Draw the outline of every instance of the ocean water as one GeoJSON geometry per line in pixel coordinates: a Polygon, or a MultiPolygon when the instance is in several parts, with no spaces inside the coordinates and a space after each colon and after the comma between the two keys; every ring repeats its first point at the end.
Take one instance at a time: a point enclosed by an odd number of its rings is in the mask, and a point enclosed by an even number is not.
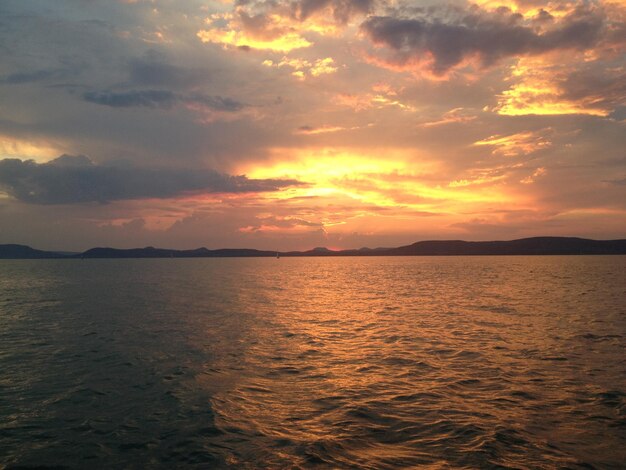
{"type": "Polygon", "coordinates": [[[545,257],[418,257],[231,259],[37,260],[0,261],[0,467],[109,468],[518,468],[626,468],[626,256],[545,257]]]}

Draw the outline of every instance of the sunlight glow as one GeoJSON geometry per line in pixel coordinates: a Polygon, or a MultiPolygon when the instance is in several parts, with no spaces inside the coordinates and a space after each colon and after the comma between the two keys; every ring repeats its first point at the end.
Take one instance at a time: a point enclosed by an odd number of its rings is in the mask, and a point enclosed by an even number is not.
{"type": "Polygon", "coordinates": [[[56,158],[63,153],[63,149],[54,143],[46,141],[41,141],[34,139],[24,139],[0,135],[0,158],[12,158],[31,159],[39,163],[43,163],[56,158]]]}
{"type": "MultiPolygon", "coordinates": [[[[432,181],[431,175],[443,170],[440,165],[423,158],[421,162],[413,152],[401,149],[385,149],[385,159],[374,153],[356,153],[352,151],[326,148],[318,150],[275,149],[272,163],[266,165],[254,164],[239,170],[253,178],[291,178],[304,182],[305,186],[291,188],[266,196],[273,199],[288,202],[314,199],[318,211],[323,212],[322,206],[336,203],[346,208],[352,206],[356,209],[363,204],[372,207],[394,209],[396,222],[387,219],[385,224],[396,225],[415,211],[445,214],[461,213],[478,206],[508,203],[529,204],[528,198],[512,192],[499,183],[507,176],[498,171],[492,174],[488,172],[472,176],[470,180],[461,180],[440,184],[432,181]]],[[[352,211],[344,209],[346,214],[352,211]]]]}
{"type": "Polygon", "coordinates": [[[309,47],[311,43],[296,33],[290,33],[271,39],[259,39],[251,37],[240,31],[212,29],[198,31],[197,35],[204,44],[208,42],[220,44],[225,46],[244,47],[248,47],[256,49],[264,49],[281,52],[287,52],[295,49],[309,47]]]}

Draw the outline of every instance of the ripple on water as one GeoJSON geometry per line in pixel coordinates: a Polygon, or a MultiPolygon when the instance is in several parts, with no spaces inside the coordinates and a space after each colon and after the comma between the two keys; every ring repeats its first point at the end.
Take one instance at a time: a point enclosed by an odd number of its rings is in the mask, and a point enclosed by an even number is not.
{"type": "Polygon", "coordinates": [[[621,257],[438,257],[418,258],[281,259],[279,265],[272,259],[122,260],[2,262],[0,288],[0,468],[346,468],[373,469],[418,468],[621,468],[626,460],[626,394],[623,359],[626,324],[623,301],[626,271],[621,257]]]}

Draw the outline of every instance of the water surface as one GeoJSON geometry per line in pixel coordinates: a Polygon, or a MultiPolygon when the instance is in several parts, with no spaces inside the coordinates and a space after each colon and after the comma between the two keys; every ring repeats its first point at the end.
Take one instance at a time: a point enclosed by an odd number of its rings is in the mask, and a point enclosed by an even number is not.
{"type": "Polygon", "coordinates": [[[0,467],[49,466],[76,468],[169,468],[189,465],[201,468],[622,468],[626,458],[626,256],[436,257],[78,260],[0,260],[0,467]]]}

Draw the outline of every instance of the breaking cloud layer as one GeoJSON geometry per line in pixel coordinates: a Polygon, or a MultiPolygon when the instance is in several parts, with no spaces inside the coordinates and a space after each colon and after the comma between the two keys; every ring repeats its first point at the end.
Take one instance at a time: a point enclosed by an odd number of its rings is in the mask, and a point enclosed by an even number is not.
{"type": "Polygon", "coordinates": [[[269,2],[249,0],[236,1],[232,12],[211,14],[205,21],[209,28],[199,30],[197,34],[202,42],[221,44],[226,47],[234,47],[246,51],[257,49],[284,52],[310,47],[315,44],[307,37],[310,32],[319,35],[336,35],[354,18],[361,18],[375,10],[379,2],[375,0],[306,0],[269,2]]]}
{"type": "Polygon", "coordinates": [[[244,193],[277,191],[285,187],[298,185],[297,181],[267,179],[259,180],[249,179],[244,176],[231,176],[208,170],[196,170],[153,168],[143,168],[128,166],[96,165],[85,156],[62,155],[56,159],[44,164],[16,159],[0,160],[0,189],[19,201],[36,204],[69,204],[95,202],[104,203],[113,201],[150,198],[166,199],[176,197],[188,192],[219,193],[244,193]]]}
{"type": "Polygon", "coordinates": [[[626,147],[626,4],[621,0],[237,0],[233,2],[175,2],[168,0],[78,1],[2,0],[0,12],[0,241],[31,243],[42,248],[75,250],[95,245],[239,246],[302,249],[323,245],[346,248],[401,245],[425,238],[513,238],[536,235],[571,235],[610,238],[626,236],[626,160],[622,149],[626,147]]]}

